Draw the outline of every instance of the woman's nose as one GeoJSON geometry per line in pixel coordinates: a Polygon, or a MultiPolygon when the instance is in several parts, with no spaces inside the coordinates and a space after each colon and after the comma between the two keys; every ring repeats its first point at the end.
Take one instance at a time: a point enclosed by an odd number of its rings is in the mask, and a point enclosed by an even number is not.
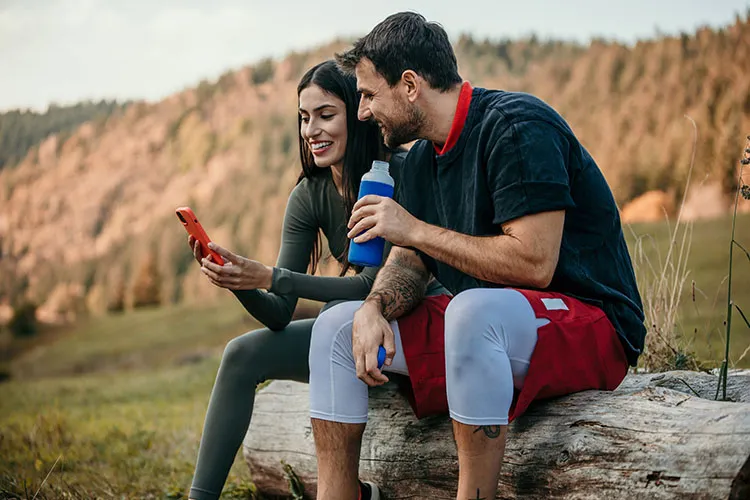
{"type": "Polygon", "coordinates": [[[317,136],[321,133],[321,128],[317,125],[318,124],[311,119],[307,124],[304,131],[303,135],[309,138],[313,138],[317,136]]]}

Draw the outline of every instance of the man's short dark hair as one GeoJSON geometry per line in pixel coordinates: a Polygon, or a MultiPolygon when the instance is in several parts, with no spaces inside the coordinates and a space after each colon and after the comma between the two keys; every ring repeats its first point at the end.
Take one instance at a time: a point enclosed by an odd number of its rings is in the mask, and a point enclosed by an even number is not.
{"type": "Polygon", "coordinates": [[[376,70],[384,77],[390,86],[395,85],[400,79],[403,72],[409,69],[413,70],[428,82],[432,88],[444,91],[449,90],[463,81],[458,73],[456,57],[446,32],[438,23],[427,21],[424,16],[413,12],[400,12],[390,16],[380,23],[368,34],[356,42],[352,49],[336,55],[336,61],[343,71],[352,74],[357,64],[364,58],[371,60],[376,70]]]}

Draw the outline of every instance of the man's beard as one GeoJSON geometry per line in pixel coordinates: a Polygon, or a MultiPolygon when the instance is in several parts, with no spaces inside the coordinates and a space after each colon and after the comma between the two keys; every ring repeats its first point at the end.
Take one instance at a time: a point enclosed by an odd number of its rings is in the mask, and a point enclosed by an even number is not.
{"type": "Polygon", "coordinates": [[[381,132],[386,146],[392,149],[404,144],[408,143],[418,138],[424,122],[424,113],[416,106],[412,105],[408,105],[405,119],[395,123],[381,122],[381,132]]]}

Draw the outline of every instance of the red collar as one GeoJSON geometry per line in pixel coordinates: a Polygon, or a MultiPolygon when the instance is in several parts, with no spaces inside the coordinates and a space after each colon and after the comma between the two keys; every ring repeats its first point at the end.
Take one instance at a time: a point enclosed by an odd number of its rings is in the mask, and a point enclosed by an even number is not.
{"type": "Polygon", "coordinates": [[[469,82],[465,81],[462,85],[454,117],[448,137],[445,143],[441,149],[434,145],[437,154],[442,155],[446,153],[455,146],[460,136],[467,118],[472,96],[473,88],[469,82]]]}

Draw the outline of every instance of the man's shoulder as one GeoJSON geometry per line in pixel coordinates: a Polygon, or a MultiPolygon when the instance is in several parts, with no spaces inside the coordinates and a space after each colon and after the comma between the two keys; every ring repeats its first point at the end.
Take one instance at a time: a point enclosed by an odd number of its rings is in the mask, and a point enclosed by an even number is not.
{"type": "Polygon", "coordinates": [[[563,119],[551,106],[540,98],[528,93],[486,89],[479,88],[475,95],[477,99],[477,105],[476,109],[479,115],[479,122],[485,126],[489,124],[500,128],[528,121],[542,121],[567,128],[563,119]]]}
{"type": "Polygon", "coordinates": [[[401,169],[408,153],[408,150],[399,148],[391,152],[389,161],[390,165],[396,169],[401,169]]]}
{"type": "Polygon", "coordinates": [[[407,169],[414,166],[417,163],[423,162],[428,159],[431,160],[434,151],[434,147],[431,141],[423,139],[419,139],[412,145],[404,159],[404,168],[407,169]]]}

